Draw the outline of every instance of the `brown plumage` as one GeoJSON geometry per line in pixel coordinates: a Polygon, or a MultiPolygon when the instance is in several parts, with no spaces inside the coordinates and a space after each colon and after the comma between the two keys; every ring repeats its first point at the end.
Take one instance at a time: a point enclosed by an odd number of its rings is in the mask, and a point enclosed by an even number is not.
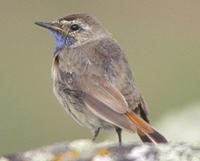
{"type": "Polygon", "coordinates": [[[52,75],[54,88],[54,92],[59,101],[70,115],[75,120],[81,125],[90,129],[94,134],[93,141],[97,136],[101,128],[102,129],[111,129],[115,128],[118,135],[120,144],[121,144],[121,129],[125,129],[131,132],[137,132],[143,142],[166,143],[167,141],[163,136],[150,126],[148,118],[148,110],[143,98],[137,88],[123,51],[119,45],[94,17],[92,17],[86,14],[73,14],[60,19],[51,23],[35,23],[41,26],[50,29],[53,33],[56,40],[57,47],[54,56],[52,68],[52,75]]]}

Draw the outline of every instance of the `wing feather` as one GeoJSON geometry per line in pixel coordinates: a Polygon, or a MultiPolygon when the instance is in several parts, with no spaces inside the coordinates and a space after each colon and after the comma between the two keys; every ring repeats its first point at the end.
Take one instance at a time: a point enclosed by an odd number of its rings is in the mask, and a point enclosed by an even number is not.
{"type": "Polygon", "coordinates": [[[89,94],[85,93],[85,98],[84,100],[87,106],[95,115],[104,120],[111,123],[112,124],[127,130],[134,131],[136,130],[135,125],[131,123],[127,117],[125,115],[112,110],[111,108],[102,102],[100,100],[89,94]]]}
{"type": "Polygon", "coordinates": [[[106,105],[114,111],[120,113],[125,113],[131,110],[128,107],[128,105],[124,97],[117,88],[116,88],[108,82],[106,81],[100,81],[98,87],[96,87],[88,92],[88,94],[89,94],[97,99],[106,105]]]}

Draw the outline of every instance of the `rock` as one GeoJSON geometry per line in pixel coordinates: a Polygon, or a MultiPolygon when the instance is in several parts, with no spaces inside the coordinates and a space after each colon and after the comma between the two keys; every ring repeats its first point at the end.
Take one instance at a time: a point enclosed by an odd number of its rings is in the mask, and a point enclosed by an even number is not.
{"type": "Polygon", "coordinates": [[[167,144],[151,145],[153,144],[125,144],[121,146],[117,144],[108,144],[110,143],[102,144],[95,144],[90,141],[86,140],[80,140],[69,143],[62,143],[44,147],[22,153],[6,155],[0,157],[0,161],[200,161],[200,146],[196,145],[190,145],[185,143],[167,144]]]}

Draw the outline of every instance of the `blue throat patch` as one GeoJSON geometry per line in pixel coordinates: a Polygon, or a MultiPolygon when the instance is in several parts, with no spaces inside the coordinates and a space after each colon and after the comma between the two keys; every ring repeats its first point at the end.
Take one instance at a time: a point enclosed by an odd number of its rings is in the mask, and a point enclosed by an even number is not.
{"type": "Polygon", "coordinates": [[[53,37],[55,40],[56,46],[55,50],[54,54],[55,53],[59,50],[63,48],[64,48],[65,44],[66,46],[70,46],[74,44],[76,40],[75,41],[74,37],[70,36],[67,36],[62,33],[54,31],[50,32],[52,33],[53,37]]]}

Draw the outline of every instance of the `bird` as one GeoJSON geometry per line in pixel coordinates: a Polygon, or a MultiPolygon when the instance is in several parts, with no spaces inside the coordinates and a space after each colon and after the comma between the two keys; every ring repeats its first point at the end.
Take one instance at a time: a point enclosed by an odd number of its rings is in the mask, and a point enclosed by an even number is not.
{"type": "Polygon", "coordinates": [[[95,17],[85,13],[73,13],[53,21],[45,21],[35,22],[35,24],[47,29],[51,32],[55,41],[55,49],[53,53],[53,57],[51,73],[54,93],[58,100],[63,106],[65,110],[78,124],[91,130],[93,135],[92,140],[95,141],[101,129],[109,130],[112,129],[116,131],[118,138],[119,145],[122,145],[122,129],[134,133],[136,132],[144,143],[151,143],[155,144],[162,143],[167,143],[167,139],[150,125],[149,118],[149,111],[147,105],[138,88],[136,85],[134,77],[130,68],[124,52],[120,45],[95,17]]]}

